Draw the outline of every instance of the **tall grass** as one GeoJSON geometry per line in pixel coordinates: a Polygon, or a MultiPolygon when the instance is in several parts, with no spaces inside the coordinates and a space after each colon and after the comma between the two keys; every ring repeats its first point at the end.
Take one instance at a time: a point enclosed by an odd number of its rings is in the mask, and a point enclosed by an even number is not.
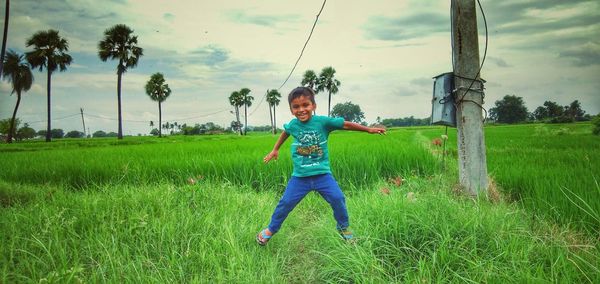
{"type": "MultiPolygon", "coordinates": [[[[560,222],[572,224],[585,229],[596,235],[600,233],[600,189],[598,182],[600,178],[600,139],[591,133],[591,125],[587,123],[575,124],[542,124],[491,126],[485,128],[485,136],[488,173],[513,200],[521,203],[530,210],[550,216],[560,222]]],[[[456,129],[450,129],[448,143],[450,157],[456,159],[456,129]]],[[[443,132],[442,128],[422,130],[429,138],[438,137],[443,132]]]]}
{"type": "Polygon", "coordinates": [[[110,185],[76,191],[50,186],[17,186],[1,183],[0,190],[28,192],[28,196],[0,209],[0,283],[38,282],[65,283],[93,282],[178,283],[413,283],[431,282],[520,283],[528,282],[595,283],[600,279],[598,267],[600,254],[592,241],[562,228],[534,219],[516,206],[481,203],[454,198],[448,192],[449,185],[442,175],[431,178],[408,177],[401,188],[383,183],[360,189],[348,197],[348,207],[356,243],[346,243],[336,234],[334,221],[328,204],[318,194],[310,194],[290,215],[282,228],[265,247],[259,247],[254,240],[255,234],[266,225],[278,198],[277,194],[255,191],[249,187],[207,183],[177,186],[167,183],[152,186],[110,185]],[[381,186],[390,188],[389,194],[380,192],[381,186]],[[407,192],[413,192],[413,198],[407,198],[407,192]]]}
{"type": "MultiPolygon", "coordinates": [[[[269,135],[247,136],[172,137],[163,139],[134,138],[123,141],[105,140],[66,140],[49,143],[28,143],[0,146],[0,283],[42,282],[59,283],[98,282],[205,283],[407,283],[424,282],[527,283],[531,282],[600,283],[600,245],[597,239],[573,230],[574,219],[562,219],[562,224],[554,224],[544,209],[533,202],[535,188],[524,182],[529,169],[512,172],[509,168],[528,168],[532,157],[538,157],[544,170],[553,167],[527,147],[534,145],[525,135],[532,130],[498,128],[486,128],[490,172],[503,188],[525,201],[527,212],[518,204],[497,204],[462,199],[451,194],[457,175],[452,169],[442,173],[439,158],[423,146],[423,136],[439,137],[440,128],[399,129],[382,136],[337,131],[329,138],[333,172],[346,193],[351,224],[356,236],[356,243],[344,243],[337,235],[330,207],[316,194],[310,194],[290,215],[282,228],[264,248],[255,245],[255,234],[267,224],[291,170],[289,143],[281,150],[279,161],[263,165],[262,159],[277,138],[269,135]],[[500,141],[510,136],[523,154],[497,155],[513,150],[500,141]],[[387,180],[398,175],[405,179],[401,186],[387,180]]],[[[562,184],[562,195],[580,203],[579,188],[562,184]]],[[[572,211],[566,204],[563,211],[581,215],[586,210],[594,213],[596,201],[585,199],[587,205],[572,211]]],[[[577,172],[569,171],[563,162],[563,170],[584,180],[588,176],[576,165],[577,172]]],[[[563,140],[580,132],[575,129],[559,135],[563,140]]],[[[563,158],[559,150],[539,153],[563,158]]],[[[582,147],[597,147],[583,142],[587,138],[576,136],[582,147]]],[[[553,197],[549,202],[574,203],[553,197]]],[[[586,152],[592,161],[598,152],[586,152]]],[[[583,151],[565,144],[569,151],[583,151]]],[[[597,167],[589,171],[595,176],[597,167]]]]}
{"type": "MultiPolygon", "coordinates": [[[[190,178],[221,182],[226,181],[238,185],[250,185],[257,190],[282,188],[291,174],[290,143],[286,143],[280,151],[280,161],[264,165],[262,159],[273,147],[277,137],[269,135],[241,137],[234,136],[182,137],[160,139],[143,137],[133,137],[123,144],[113,144],[115,140],[78,140],[57,142],[55,147],[43,146],[39,149],[31,145],[1,145],[0,179],[21,184],[58,184],[78,189],[109,184],[152,184],[164,182],[183,184],[190,178]]],[[[435,173],[435,159],[429,155],[425,149],[410,144],[410,138],[400,131],[393,131],[387,136],[382,136],[354,133],[334,132],[330,137],[330,152],[332,168],[340,183],[349,189],[370,184],[382,178],[414,172],[424,175],[435,173]]]]}

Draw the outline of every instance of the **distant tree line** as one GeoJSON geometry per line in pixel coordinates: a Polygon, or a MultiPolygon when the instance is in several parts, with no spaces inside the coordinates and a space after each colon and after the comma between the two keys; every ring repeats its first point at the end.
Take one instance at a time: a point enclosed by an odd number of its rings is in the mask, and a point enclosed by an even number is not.
{"type": "Polygon", "coordinates": [[[562,106],[552,101],[545,101],[542,106],[538,106],[533,112],[529,112],[524,102],[523,98],[513,95],[506,95],[504,98],[495,102],[495,106],[489,109],[488,115],[491,122],[498,123],[505,123],[510,124],[528,122],[561,123],[567,123],[581,121],[588,121],[592,119],[591,115],[585,113],[581,106],[580,102],[576,100],[565,106],[562,106]]]}
{"type": "Polygon", "coordinates": [[[423,126],[430,125],[430,118],[415,118],[414,116],[410,116],[410,117],[399,118],[395,118],[381,119],[378,117],[377,122],[387,127],[395,127],[418,126],[423,126]]]}

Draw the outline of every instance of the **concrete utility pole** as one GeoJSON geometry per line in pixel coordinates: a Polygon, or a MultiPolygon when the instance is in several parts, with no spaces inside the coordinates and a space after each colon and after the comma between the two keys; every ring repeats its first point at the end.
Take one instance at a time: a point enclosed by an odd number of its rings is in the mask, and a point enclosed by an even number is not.
{"type": "Polygon", "coordinates": [[[81,114],[82,119],[83,127],[84,138],[87,138],[86,131],[85,123],[84,119],[83,110],[84,109],[80,108],[81,114]]]}
{"type": "Polygon", "coordinates": [[[459,182],[470,195],[475,196],[482,194],[487,195],[488,182],[482,111],[483,101],[483,85],[479,76],[479,52],[476,11],[476,0],[452,0],[452,41],[453,63],[455,79],[454,78],[456,92],[455,94],[457,130],[457,140],[459,163],[459,182]],[[468,92],[469,85],[471,88],[468,92]]]}

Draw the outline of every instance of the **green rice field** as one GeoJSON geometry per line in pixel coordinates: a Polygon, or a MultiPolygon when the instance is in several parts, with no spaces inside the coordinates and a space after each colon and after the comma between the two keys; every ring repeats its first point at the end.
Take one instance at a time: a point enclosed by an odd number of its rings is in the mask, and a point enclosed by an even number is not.
{"type": "Polygon", "coordinates": [[[457,185],[455,129],[450,129],[446,157],[442,157],[442,148],[430,142],[445,132],[441,127],[402,128],[389,130],[386,136],[344,131],[333,132],[330,138],[330,154],[334,175],[345,192],[355,241],[345,243],[337,234],[331,208],[316,194],[309,194],[288,217],[281,230],[264,248],[255,243],[255,234],[266,226],[291,172],[289,141],[282,148],[279,161],[263,164],[262,160],[278,138],[270,134],[255,134],[248,136],[222,135],[187,137],[127,137],[121,141],[114,139],[62,139],[49,143],[34,141],[0,146],[0,283],[328,283],[600,283],[600,138],[591,134],[591,124],[543,125],[490,126],[486,128],[488,171],[501,198],[472,200],[456,192],[457,185]]]}

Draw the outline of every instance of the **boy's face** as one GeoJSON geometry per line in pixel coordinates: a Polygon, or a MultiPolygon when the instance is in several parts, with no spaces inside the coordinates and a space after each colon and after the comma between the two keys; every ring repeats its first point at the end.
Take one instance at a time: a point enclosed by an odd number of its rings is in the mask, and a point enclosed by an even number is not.
{"type": "Polygon", "coordinates": [[[290,109],[292,113],[296,118],[302,122],[307,122],[312,116],[313,112],[316,108],[316,104],[312,103],[308,96],[300,96],[300,97],[293,99],[290,104],[290,109]]]}

